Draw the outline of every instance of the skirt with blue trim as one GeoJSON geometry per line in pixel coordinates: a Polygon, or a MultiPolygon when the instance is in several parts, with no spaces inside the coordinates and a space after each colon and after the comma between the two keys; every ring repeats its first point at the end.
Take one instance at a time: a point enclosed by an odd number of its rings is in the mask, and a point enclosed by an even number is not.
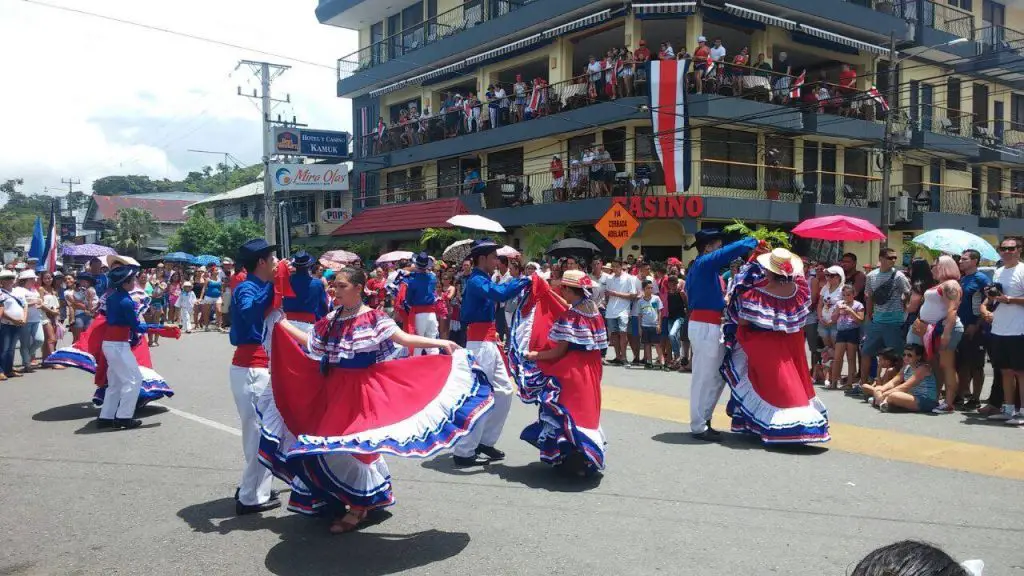
{"type": "MultiPolygon", "coordinates": [[[[65,347],[54,352],[44,360],[44,365],[59,365],[79,369],[91,374],[96,374],[97,366],[95,357],[91,354],[74,347],[65,347]]],[[[164,378],[151,368],[140,366],[140,371],[143,377],[137,407],[141,407],[151,402],[166,398],[172,397],[174,392],[164,378]]],[[[91,400],[96,407],[102,406],[105,396],[106,386],[97,386],[91,400]]]]}

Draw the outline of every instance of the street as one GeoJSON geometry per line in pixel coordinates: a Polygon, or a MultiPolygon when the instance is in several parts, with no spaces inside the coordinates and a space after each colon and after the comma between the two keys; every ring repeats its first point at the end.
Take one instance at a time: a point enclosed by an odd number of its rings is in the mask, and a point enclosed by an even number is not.
{"type": "MultiPolygon", "coordinates": [[[[198,333],[153,349],[154,363],[177,394],[141,412],[144,428],[125,432],[95,431],[91,376],[77,370],[46,371],[0,384],[0,401],[6,417],[0,421],[0,498],[5,512],[0,517],[0,574],[269,574],[286,575],[481,574],[558,574],[843,575],[871,549],[903,538],[935,543],[960,560],[979,558],[986,562],[985,576],[1024,574],[1024,531],[1019,508],[1024,481],[1024,430],[955,415],[883,414],[837,392],[819,391],[832,417],[833,441],[825,446],[765,450],[756,442],[735,437],[721,445],[695,444],[687,433],[689,375],[618,368],[605,368],[603,426],[608,437],[608,469],[599,481],[581,484],[562,479],[538,461],[537,451],[517,437],[536,409],[516,404],[498,446],[508,453],[507,462],[472,471],[453,471],[449,454],[422,461],[389,458],[398,503],[357,533],[331,537],[325,520],[305,518],[280,509],[263,516],[234,517],[233,495],[242,460],[237,416],[226,378],[231,349],[225,334],[198,333]]],[[[723,407],[715,426],[728,430],[723,407]]]]}

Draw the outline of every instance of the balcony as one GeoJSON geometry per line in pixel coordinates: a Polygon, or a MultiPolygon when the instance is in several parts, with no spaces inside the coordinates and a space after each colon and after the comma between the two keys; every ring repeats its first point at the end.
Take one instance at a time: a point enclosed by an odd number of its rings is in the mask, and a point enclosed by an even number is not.
{"type": "Polygon", "coordinates": [[[983,215],[984,199],[981,193],[971,188],[956,187],[923,182],[891,186],[890,196],[896,199],[907,197],[909,210],[901,227],[917,230],[927,230],[941,228],[966,229],[974,229],[979,227],[979,220],[983,215]]]}
{"type": "Polygon", "coordinates": [[[920,112],[920,117],[913,122],[914,130],[910,146],[935,151],[953,157],[965,157],[972,158],[978,155],[980,146],[987,137],[984,132],[978,129],[984,127],[984,123],[979,123],[973,113],[934,105],[922,104],[920,112]]]}
{"type": "Polygon", "coordinates": [[[1017,169],[1024,164],[1024,127],[1005,120],[989,122],[987,126],[976,126],[975,131],[982,143],[975,161],[979,162],[1004,164],[1017,169]]]}
{"type": "Polygon", "coordinates": [[[895,11],[910,24],[913,30],[910,46],[901,46],[901,50],[904,54],[913,55],[938,62],[969,58],[974,56],[975,48],[971,42],[952,44],[947,43],[960,38],[971,40],[975,37],[974,15],[970,12],[944,3],[931,0],[898,0],[894,6],[895,11]]]}
{"type": "Polygon", "coordinates": [[[907,40],[908,24],[897,12],[892,1],[886,0],[808,0],[744,0],[740,3],[776,16],[825,27],[830,30],[858,36],[867,37],[877,42],[888,42],[891,33],[895,33],[897,42],[907,40]]]}
{"type": "Polygon", "coordinates": [[[601,6],[614,4],[609,0],[561,0],[557,2],[532,0],[470,0],[454,8],[339,59],[337,63],[338,82],[337,93],[339,97],[356,97],[372,89],[401,80],[421,71],[435,70],[454,63],[467,53],[482,53],[487,50],[516,44],[515,39],[536,41],[530,35],[579,17],[586,11],[599,11],[601,6]]]}
{"type": "Polygon", "coordinates": [[[1001,26],[991,25],[974,31],[974,57],[965,62],[957,64],[956,71],[960,73],[989,77],[998,82],[1010,84],[1017,88],[1024,88],[1024,33],[1001,26]]]}

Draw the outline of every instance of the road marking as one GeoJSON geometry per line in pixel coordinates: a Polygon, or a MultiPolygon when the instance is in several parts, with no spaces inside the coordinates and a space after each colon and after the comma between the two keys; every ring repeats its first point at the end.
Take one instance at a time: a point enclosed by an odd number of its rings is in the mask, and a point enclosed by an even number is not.
{"type": "MultiPolygon", "coordinates": [[[[868,456],[1014,480],[1024,480],[1024,452],[872,428],[834,422],[830,422],[831,441],[825,445],[831,449],[868,456]]],[[[686,399],[643,391],[602,385],[602,409],[680,423],[689,424],[689,403],[686,399]]],[[[722,407],[715,412],[714,422],[721,429],[729,430],[730,422],[722,407]]]]}
{"type": "Polygon", "coordinates": [[[169,412],[178,416],[239,437],[243,436],[241,430],[228,426],[201,416],[197,415],[175,408],[159,403],[154,402],[149,405],[159,407],[166,409],[169,412]]]}

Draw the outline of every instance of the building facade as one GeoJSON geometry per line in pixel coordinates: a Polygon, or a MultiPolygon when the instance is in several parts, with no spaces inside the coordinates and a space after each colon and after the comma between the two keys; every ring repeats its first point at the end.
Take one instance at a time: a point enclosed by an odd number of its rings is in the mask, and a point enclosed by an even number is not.
{"type": "Polygon", "coordinates": [[[152,254],[159,254],[167,251],[170,238],[184,223],[187,218],[185,211],[188,206],[197,201],[207,197],[203,194],[184,192],[159,192],[161,193],[132,194],[113,196],[91,195],[86,211],[81,234],[92,233],[96,235],[96,241],[103,242],[106,235],[112,233],[112,223],[116,220],[118,211],[128,208],[135,208],[151,213],[156,224],[156,233],[148,238],[146,251],[152,254]]]}
{"type": "MultiPolygon", "coordinates": [[[[640,195],[628,204],[643,225],[624,250],[660,258],[679,254],[696,229],[738,220],[786,228],[814,215],[849,214],[889,227],[890,244],[898,248],[922,230],[944,227],[968,230],[992,240],[1024,233],[1024,35],[1024,9],[992,0],[754,0],[635,3],[603,0],[426,0],[383,3],[366,0],[321,0],[316,12],[321,23],[359,30],[359,50],[338,60],[337,96],[353,99],[355,155],[352,179],[354,219],[333,232],[340,239],[375,239],[386,245],[408,240],[449,212],[479,213],[502,222],[519,242],[524,225],[595,223],[614,201],[640,195]],[[669,42],[675,53],[695,54],[701,36],[722,60],[688,88],[689,130],[692,141],[691,188],[667,191],[657,158],[643,66],[607,71],[588,67],[618,48],[635,57],[645,46],[656,59],[669,42]],[[667,210],[662,197],[673,193],[700,198],[700,212],[667,210]],[[888,190],[882,190],[886,150],[892,150],[888,190]],[[890,197],[889,222],[881,223],[883,198],[890,197]],[[749,61],[735,60],[746,49],[749,61]],[[505,108],[499,88],[510,98],[505,108]],[[803,80],[800,95],[791,91],[803,80]]],[[[876,251],[877,243],[855,247],[867,257],[876,251]]]]}

